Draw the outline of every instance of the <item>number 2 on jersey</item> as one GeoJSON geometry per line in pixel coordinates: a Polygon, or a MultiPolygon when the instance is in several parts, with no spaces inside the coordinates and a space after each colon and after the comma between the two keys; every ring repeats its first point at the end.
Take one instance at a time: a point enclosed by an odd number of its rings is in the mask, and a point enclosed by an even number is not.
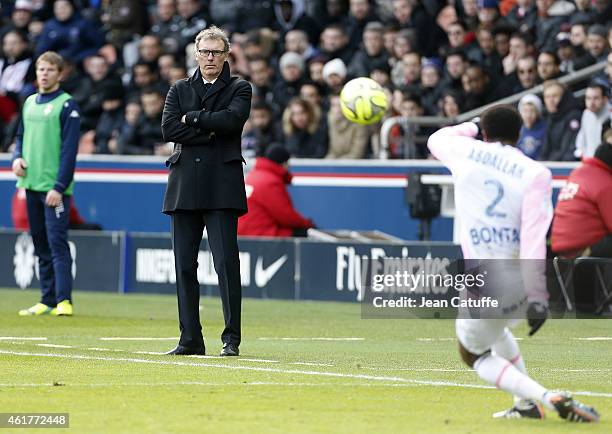
{"type": "Polygon", "coordinates": [[[493,185],[496,189],[496,195],[492,202],[487,206],[486,211],[487,216],[493,217],[497,217],[501,218],[506,217],[506,213],[501,212],[494,209],[499,203],[502,199],[504,195],[504,188],[500,181],[490,179],[485,181],[485,185],[493,185]]]}

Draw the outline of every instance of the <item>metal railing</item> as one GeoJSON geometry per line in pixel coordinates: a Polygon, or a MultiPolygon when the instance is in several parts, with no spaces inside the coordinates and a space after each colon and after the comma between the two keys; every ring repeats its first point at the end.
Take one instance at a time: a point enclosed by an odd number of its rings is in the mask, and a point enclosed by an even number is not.
{"type": "MultiPolygon", "coordinates": [[[[442,126],[446,125],[457,124],[468,121],[478,116],[490,107],[501,104],[515,104],[524,96],[528,94],[533,94],[540,95],[543,91],[543,87],[541,84],[516,94],[509,96],[488,104],[461,114],[455,117],[430,116],[406,118],[401,116],[394,116],[384,121],[381,127],[380,134],[380,145],[378,159],[388,159],[389,155],[389,133],[396,124],[427,126],[442,126]]],[[[566,75],[556,80],[563,84],[568,85],[588,79],[605,68],[607,62],[603,61],[566,75]]],[[[584,96],[584,90],[579,90],[574,93],[577,96],[584,96]]]]}

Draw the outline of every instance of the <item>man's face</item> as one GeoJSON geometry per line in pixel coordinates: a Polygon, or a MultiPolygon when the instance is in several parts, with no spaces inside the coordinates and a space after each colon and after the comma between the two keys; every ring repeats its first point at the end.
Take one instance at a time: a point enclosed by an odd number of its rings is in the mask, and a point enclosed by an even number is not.
{"type": "Polygon", "coordinates": [[[155,76],[146,65],[135,65],[133,72],[133,76],[134,82],[137,87],[141,88],[146,87],[152,84],[154,80],[155,76]]]}
{"type": "Polygon", "coordinates": [[[295,65],[291,64],[281,68],[281,75],[284,80],[289,83],[295,82],[301,78],[302,72],[300,68],[295,65]]]}
{"type": "Polygon", "coordinates": [[[411,16],[412,8],[408,0],[395,0],[393,3],[393,15],[400,23],[404,23],[409,20],[411,16]]]}
{"type": "Polygon", "coordinates": [[[585,95],[585,105],[586,109],[594,113],[598,113],[608,102],[608,98],[604,96],[601,89],[597,87],[587,87],[585,95]]]}
{"type": "Polygon", "coordinates": [[[341,14],[342,12],[342,1],[340,0],[328,0],[327,3],[327,11],[329,16],[336,16],[341,14]]]}
{"type": "Polygon", "coordinates": [[[333,89],[337,89],[343,85],[345,77],[340,76],[339,74],[333,73],[329,75],[325,81],[328,86],[333,89]]]}
{"type": "Polygon", "coordinates": [[[9,58],[15,58],[22,54],[26,50],[27,46],[25,42],[17,34],[13,32],[8,32],[4,37],[2,46],[5,56],[9,58]]]}
{"type": "Polygon", "coordinates": [[[160,75],[164,80],[168,80],[169,76],[170,70],[174,65],[174,59],[172,55],[161,55],[158,60],[158,66],[160,75]]]}
{"type": "Polygon", "coordinates": [[[570,34],[570,40],[573,46],[583,46],[586,44],[587,36],[584,26],[580,24],[576,24],[571,27],[570,34]]]}
{"type": "Polygon", "coordinates": [[[321,102],[321,98],[318,91],[316,87],[310,84],[308,85],[303,85],[300,89],[300,97],[305,100],[309,102],[313,107],[319,106],[321,102]]]}
{"type": "Polygon", "coordinates": [[[491,54],[495,49],[495,40],[491,32],[484,29],[478,32],[477,37],[478,43],[481,48],[485,54],[491,54]]]}
{"type": "Polygon", "coordinates": [[[155,93],[147,93],[141,95],[141,102],[145,115],[149,118],[153,118],[157,116],[162,110],[163,105],[163,101],[160,95],[155,93]]]}
{"type": "Polygon", "coordinates": [[[472,17],[476,16],[478,14],[477,1],[478,0],[462,0],[462,3],[464,11],[467,16],[472,17]]]}
{"type": "Polygon", "coordinates": [[[174,66],[169,70],[168,77],[168,81],[171,85],[175,83],[179,80],[186,78],[187,74],[187,73],[184,67],[180,66],[174,66]]]}
{"type": "Polygon", "coordinates": [[[478,95],[482,94],[485,90],[487,82],[486,78],[483,72],[480,68],[470,67],[465,72],[462,77],[462,82],[465,91],[473,94],[478,95]]]}
{"type": "Polygon", "coordinates": [[[559,86],[552,86],[547,88],[544,92],[543,97],[546,108],[549,113],[556,113],[560,102],[562,98],[563,94],[563,89],[559,86]]]}
{"type": "Polygon", "coordinates": [[[509,53],[515,60],[523,58],[527,55],[527,46],[524,40],[520,38],[515,37],[510,39],[509,46],[509,53]]]}
{"type": "Polygon", "coordinates": [[[301,31],[293,30],[288,32],[285,36],[285,51],[289,51],[299,53],[303,53],[307,47],[308,42],[307,39],[301,31]]]}
{"type": "Polygon", "coordinates": [[[108,65],[106,61],[103,57],[97,56],[93,56],[85,59],[84,66],[85,70],[90,77],[95,81],[99,81],[105,78],[107,74],[109,69],[108,65]]]}
{"type": "Polygon", "coordinates": [[[406,117],[415,117],[420,116],[424,113],[422,107],[418,105],[415,101],[409,100],[405,100],[400,105],[400,112],[401,116],[406,117]]]}
{"type": "Polygon", "coordinates": [[[251,113],[251,122],[253,127],[257,128],[261,130],[267,128],[270,123],[271,115],[269,111],[265,109],[254,109],[251,113]]]}
{"type": "Polygon", "coordinates": [[[182,18],[188,19],[198,11],[199,5],[196,0],[177,0],[177,11],[182,18]]]}
{"type": "Polygon", "coordinates": [[[393,49],[394,41],[396,37],[397,33],[397,31],[393,30],[388,30],[384,32],[383,37],[383,44],[388,53],[393,53],[393,49]]]}
{"type": "Polygon", "coordinates": [[[36,73],[37,81],[39,89],[42,93],[48,93],[54,90],[59,84],[60,72],[58,66],[49,62],[45,61],[39,61],[36,67],[36,73]]]}
{"type": "Polygon", "coordinates": [[[555,62],[554,57],[547,53],[541,53],[538,58],[537,65],[537,71],[539,76],[543,81],[554,78],[558,74],[559,70],[559,66],[555,62]]]}
{"type": "Polygon", "coordinates": [[[147,62],[153,61],[157,59],[161,54],[161,46],[157,38],[149,35],[142,38],[139,45],[139,51],[141,59],[147,62]]]}
{"type": "Polygon", "coordinates": [[[456,55],[452,55],[447,58],[446,63],[446,67],[447,71],[451,78],[455,79],[459,79],[465,71],[465,64],[463,60],[460,56],[456,55]]]}
{"type": "Polygon", "coordinates": [[[380,54],[384,46],[383,43],[383,39],[381,33],[374,31],[365,31],[363,37],[363,41],[365,50],[368,55],[373,56],[380,54]]]}
{"type": "Polygon", "coordinates": [[[14,25],[18,28],[25,28],[28,24],[32,18],[32,14],[30,11],[22,9],[15,9],[11,15],[11,20],[14,25]]]}
{"type": "Polygon", "coordinates": [[[402,63],[405,81],[409,83],[417,82],[420,78],[420,71],[421,65],[420,56],[415,53],[410,53],[402,56],[402,63]]]}
{"type": "Polygon", "coordinates": [[[412,48],[407,38],[402,36],[397,36],[394,41],[393,48],[394,57],[401,59],[403,55],[409,52],[412,48]]]}
{"type": "Polygon", "coordinates": [[[537,74],[536,71],[536,66],[535,62],[533,58],[525,58],[518,61],[517,69],[517,73],[519,81],[524,89],[528,89],[534,87],[536,83],[537,74]]]}
{"type": "Polygon", "coordinates": [[[228,56],[228,52],[225,51],[225,46],[223,40],[203,39],[198,42],[199,46],[196,44],[196,59],[203,76],[207,81],[211,81],[217,77],[218,77],[228,56]]]}
{"type": "Polygon", "coordinates": [[[586,47],[588,51],[592,56],[597,58],[603,54],[607,47],[607,42],[605,38],[599,35],[591,34],[587,36],[586,47]]]}
{"type": "Polygon", "coordinates": [[[257,60],[249,63],[250,77],[252,82],[258,87],[264,87],[270,85],[270,79],[272,71],[266,62],[262,60],[257,60]]]}
{"type": "Polygon", "coordinates": [[[358,20],[363,20],[368,16],[369,12],[369,5],[368,0],[350,0],[350,14],[354,16],[358,20]]]}
{"type": "Polygon", "coordinates": [[[324,81],[322,73],[323,69],[323,64],[319,62],[314,62],[309,65],[309,70],[310,78],[314,81],[319,83],[324,81]]]}
{"type": "Polygon", "coordinates": [[[157,0],[157,7],[159,18],[164,22],[169,20],[173,17],[176,12],[176,6],[174,0],[157,0]]]}
{"type": "Polygon", "coordinates": [[[421,79],[421,83],[424,88],[432,88],[436,86],[439,82],[440,78],[438,71],[435,67],[430,66],[422,68],[420,77],[421,79]]]}
{"type": "Polygon", "coordinates": [[[451,24],[448,29],[447,34],[449,41],[449,45],[452,47],[459,47],[463,46],[464,42],[465,35],[465,31],[461,25],[455,24],[451,24]]]}
{"type": "Polygon", "coordinates": [[[348,42],[348,38],[338,29],[331,29],[327,28],[329,29],[325,29],[321,36],[321,44],[324,51],[330,52],[334,52],[338,50],[343,48],[348,42]]]}
{"type": "Polygon", "coordinates": [[[70,2],[65,0],[59,0],[54,3],[53,7],[55,18],[61,22],[66,21],[72,17],[74,10],[70,2]]]}
{"type": "Polygon", "coordinates": [[[495,36],[495,47],[497,52],[502,58],[508,55],[510,49],[509,34],[500,33],[495,36]]]}

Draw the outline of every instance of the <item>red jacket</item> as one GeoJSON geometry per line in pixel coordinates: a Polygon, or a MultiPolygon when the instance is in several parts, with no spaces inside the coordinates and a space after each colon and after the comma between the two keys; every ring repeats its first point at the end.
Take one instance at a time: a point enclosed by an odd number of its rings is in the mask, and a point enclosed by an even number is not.
{"type": "Polygon", "coordinates": [[[253,169],[248,174],[245,180],[247,196],[248,213],[239,218],[238,225],[238,234],[256,236],[292,236],[293,230],[298,229],[309,228],[313,226],[312,221],[304,217],[294,208],[286,187],[291,181],[291,175],[284,167],[266,158],[258,158],[253,169]]]}
{"type": "Polygon", "coordinates": [[[571,172],[566,185],[560,192],[555,211],[552,230],[552,251],[558,253],[574,253],[594,244],[607,235],[612,233],[612,169],[598,158],[586,158],[582,164],[571,172]]]}

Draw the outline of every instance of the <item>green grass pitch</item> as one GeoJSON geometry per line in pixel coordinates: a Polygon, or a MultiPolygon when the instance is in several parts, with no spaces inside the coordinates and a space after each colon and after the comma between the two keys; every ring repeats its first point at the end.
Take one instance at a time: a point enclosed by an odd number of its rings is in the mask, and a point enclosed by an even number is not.
{"type": "MultiPolygon", "coordinates": [[[[534,338],[526,338],[526,326],[515,329],[531,375],[548,387],[576,392],[576,398],[596,407],[603,417],[599,424],[571,424],[549,412],[545,421],[513,420],[492,420],[491,413],[509,407],[512,399],[503,392],[486,387],[458,358],[452,320],[362,320],[358,304],[336,303],[292,302],[245,299],[243,303],[243,341],[240,358],[198,357],[174,357],[155,354],[173,348],[177,340],[109,340],[101,338],[172,338],[178,335],[176,297],[75,292],[75,316],[71,318],[20,318],[17,311],[38,301],[37,291],[0,290],[0,412],[70,412],[70,429],[52,432],[91,433],[172,433],[177,432],[310,433],[612,433],[612,340],[584,340],[593,337],[612,337],[612,323],[605,320],[550,320],[534,338]],[[344,340],[325,340],[320,338],[348,338],[344,340]],[[26,337],[47,339],[41,340],[18,339],[26,337]]],[[[221,309],[218,299],[203,298],[201,311],[208,354],[216,357],[220,349],[221,309]]]]}

